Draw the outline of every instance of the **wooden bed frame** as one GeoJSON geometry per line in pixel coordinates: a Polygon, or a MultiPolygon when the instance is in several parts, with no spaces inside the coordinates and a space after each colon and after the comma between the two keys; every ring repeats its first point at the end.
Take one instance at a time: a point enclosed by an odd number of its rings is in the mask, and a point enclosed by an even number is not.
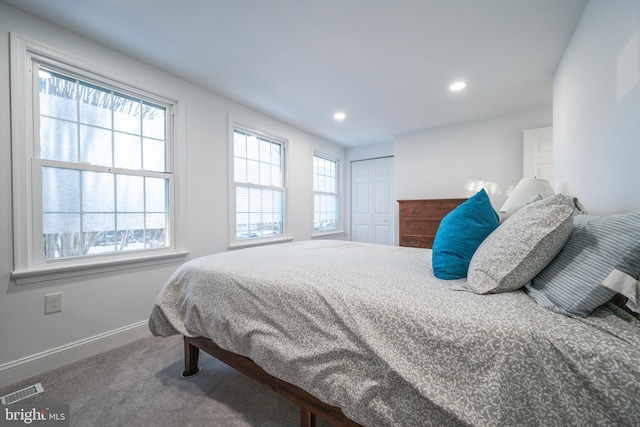
{"type": "Polygon", "coordinates": [[[339,407],[328,405],[300,388],[294,385],[270,375],[250,359],[228,351],[221,348],[208,338],[198,337],[188,337],[184,336],[185,369],[182,374],[183,377],[189,377],[197,374],[201,370],[198,366],[199,350],[202,350],[242,373],[266,386],[284,397],[300,406],[300,427],[316,427],[316,415],[338,427],[362,427],[361,425],[347,418],[339,407]]]}

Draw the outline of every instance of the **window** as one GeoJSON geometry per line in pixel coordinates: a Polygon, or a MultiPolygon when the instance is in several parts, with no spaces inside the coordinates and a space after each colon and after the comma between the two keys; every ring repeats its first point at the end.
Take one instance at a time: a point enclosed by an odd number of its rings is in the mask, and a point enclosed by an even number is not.
{"type": "Polygon", "coordinates": [[[174,177],[172,163],[172,139],[171,121],[174,103],[70,65],[59,58],[37,53],[24,46],[24,56],[20,57],[23,74],[17,84],[12,81],[12,95],[21,95],[23,109],[11,117],[18,130],[13,134],[14,158],[14,194],[19,195],[16,209],[16,276],[24,272],[69,266],[92,265],[152,256],[162,251],[175,250],[173,227],[174,177]]]}
{"type": "Polygon", "coordinates": [[[284,235],[285,227],[284,216],[286,194],[284,164],[285,141],[281,139],[260,132],[235,125],[233,129],[233,174],[235,201],[235,241],[244,241],[252,239],[279,237],[284,235]]]}
{"type": "Polygon", "coordinates": [[[34,106],[39,124],[39,134],[35,139],[34,170],[39,179],[32,181],[42,193],[42,254],[44,259],[63,258],[144,249],[165,248],[168,243],[167,227],[169,214],[169,197],[170,179],[167,175],[166,148],[167,106],[162,106],[57,72],[43,64],[37,64],[39,79],[39,97],[34,106]]]}
{"type": "Polygon", "coordinates": [[[336,230],[340,228],[339,215],[338,170],[338,162],[318,155],[314,155],[313,162],[314,207],[314,231],[323,231],[336,230]]]}

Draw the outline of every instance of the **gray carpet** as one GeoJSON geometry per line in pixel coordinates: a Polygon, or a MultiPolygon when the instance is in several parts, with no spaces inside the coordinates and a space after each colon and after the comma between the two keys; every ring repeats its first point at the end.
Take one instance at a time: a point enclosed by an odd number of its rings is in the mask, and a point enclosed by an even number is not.
{"type": "MultiPolygon", "coordinates": [[[[202,351],[200,355],[201,372],[195,377],[184,379],[180,375],[183,369],[183,348],[181,335],[167,338],[148,337],[34,377],[0,390],[0,396],[10,393],[39,382],[43,385],[45,392],[28,398],[19,403],[69,404],[71,426],[145,426],[208,426],[235,427],[258,426],[270,427],[297,426],[299,422],[299,408],[266,387],[248,378],[202,351]]],[[[331,424],[317,418],[317,427],[327,427],[331,424]]]]}

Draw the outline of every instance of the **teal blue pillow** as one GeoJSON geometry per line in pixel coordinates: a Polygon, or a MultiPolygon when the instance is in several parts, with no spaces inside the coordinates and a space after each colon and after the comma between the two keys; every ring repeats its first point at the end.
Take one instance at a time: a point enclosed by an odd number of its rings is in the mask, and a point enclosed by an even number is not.
{"type": "Polygon", "coordinates": [[[443,218],[437,231],[432,250],[432,265],[435,276],[441,279],[452,280],[466,277],[470,261],[476,250],[489,234],[495,230],[500,224],[498,215],[492,206],[486,191],[482,189],[443,218]]]}

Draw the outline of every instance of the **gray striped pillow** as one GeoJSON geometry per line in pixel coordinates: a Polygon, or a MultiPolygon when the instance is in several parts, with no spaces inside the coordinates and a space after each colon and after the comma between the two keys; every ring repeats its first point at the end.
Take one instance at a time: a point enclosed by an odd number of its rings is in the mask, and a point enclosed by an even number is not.
{"type": "Polygon", "coordinates": [[[555,312],[571,316],[586,316],[613,297],[617,292],[600,284],[611,275],[613,270],[623,270],[621,276],[637,280],[640,270],[640,212],[607,216],[598,216],[578,215],[574,216],[573,231],[568,241],[560,252],[526,287],[527,292],[538,304],[555,312]]]}

